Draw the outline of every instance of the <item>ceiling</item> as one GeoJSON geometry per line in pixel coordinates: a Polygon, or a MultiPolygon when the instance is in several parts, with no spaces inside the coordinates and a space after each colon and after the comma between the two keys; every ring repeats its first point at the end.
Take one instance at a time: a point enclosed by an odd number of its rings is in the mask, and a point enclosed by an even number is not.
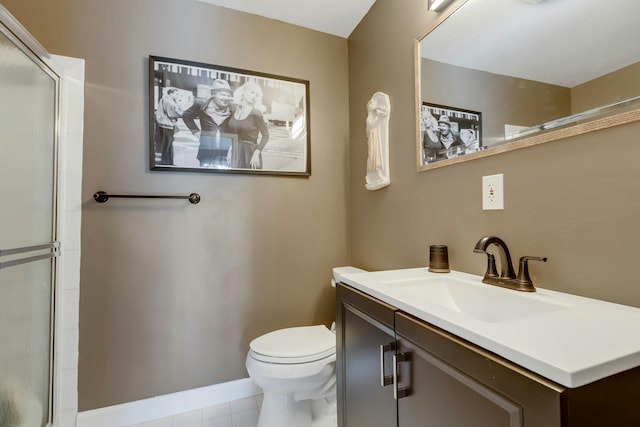
{"type": "MultiPolygon", "coordinates": [[[[463,67],[569,87],[574,86],[636,62],[640,55],[640,34],[637,23],[640,15],[640,0],[607,0],[604,7],[602,0],[471,0],[462,9],[451,16],[421,43],[421,55],[434,60],[463,67]]],[[[348,38],[373,5],[376,0],[195,0],[273,19],[341,37],[348,38]]]]}
{"type": "Polygon", "coordinates": [[[640,0],[549,0],[538,2],[531,0],[473,0],[466,4],[421,41],[421,55],[433,60],[462,67],[568,87],[572,87],[637,62],[640,57],[640,28],[638,24],[640,15],[640,0]]]}
{"type": "Polygon", "coordinates": [[[375,2],[375,0],[196,0],[203,2],[265,17],[345,38],[347,39],[375,2]]]}

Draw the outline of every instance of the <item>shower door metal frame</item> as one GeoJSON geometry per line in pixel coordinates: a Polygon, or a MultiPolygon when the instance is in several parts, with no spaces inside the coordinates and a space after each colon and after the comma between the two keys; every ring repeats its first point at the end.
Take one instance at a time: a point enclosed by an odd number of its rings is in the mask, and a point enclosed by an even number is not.
{"type": "Polygon", "coordinates": [[[56,328],[56,294],[58,278],[57,258],[60,254],[59,227],[59,206],[58,193],[60,181],[59,172],[60,110],[61,76],[45,61],[51,57],[41,44],[0,4],[0,32],[18,48],[54,81],[54,116],[52,168],[52,229],[51,242],[47,242],[37,245],[20,248],[0,249],[0,257],[38,252],[38,255],[31,255],[18,259],[14,258],[0,263],[0,269],[44,259],[51,258],[50,278],[51,276],[50,305],[49,360],[49,375],[47,413],[47,426],[51,426],[53,422],[54,382],[54,373],[55,341],[54,332],[56,328]]]}

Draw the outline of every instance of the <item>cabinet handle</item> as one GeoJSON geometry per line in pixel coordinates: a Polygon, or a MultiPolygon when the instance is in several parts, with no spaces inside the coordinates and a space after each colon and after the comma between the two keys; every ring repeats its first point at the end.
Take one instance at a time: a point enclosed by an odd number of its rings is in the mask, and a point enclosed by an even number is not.
{"type": "MultiPolygon", "coordinates": [[[[393,372],[394,394],[394,399],[397,400],[409,396],[411,393],[411,389],[410,385],[406,387],[400,388],[399,387],[398,379],[399,375],[398,371],[400,363],[410,363],[411,361],[410,353],[400,353],[402,354],[393,355],[393,361],[394,367],[393,372]]],[[[410,380],[410,374],[406,377],[410,380]]]]}
{"type": "Polygon", "coordinates": [[[386,371],[385,366],[385,353],[392,351],[395,351],[395,342],[393,342],[384,345],[380,345],[380,372],[381,386],[384,387],[388,385],[393,384],[393,375],[385,375],[386,371]]]}

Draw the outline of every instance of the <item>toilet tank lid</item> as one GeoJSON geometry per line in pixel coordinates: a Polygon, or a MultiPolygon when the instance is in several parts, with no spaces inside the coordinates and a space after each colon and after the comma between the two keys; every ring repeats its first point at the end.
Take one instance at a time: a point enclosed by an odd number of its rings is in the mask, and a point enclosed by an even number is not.
{"type": "Polygon", "coordinates": [[[315,355],[323,353],[331,353],[335,351],[336,340],[335,334],[323,325],[315,325],[282,329],[270,332],[255,339],[250,343],[250,347],[253,352],[266,356],[280,358],[296,358],[315,355]]]}
{"type": "Polygon", "coordinates": [[[337,267],[333,268],[333,276],[335,281],[337,282],[341,282],[342,280],[342,275],[347,274],[360,273],[364,273],[368,271],[364,270],[355,267],[349,266],[344,266],[342,267],[337,267]]]}

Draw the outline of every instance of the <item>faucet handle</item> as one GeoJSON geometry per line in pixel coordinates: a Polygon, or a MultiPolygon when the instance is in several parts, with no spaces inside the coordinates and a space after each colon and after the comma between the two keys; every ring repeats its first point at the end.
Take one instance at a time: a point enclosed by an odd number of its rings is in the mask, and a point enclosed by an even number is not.
{"type": "Polygon", "coordinates": [[[484,277],[491,277],[498,278],[497,268],[496,266],[495,257],[493,253],[479,249],[474,249],[475,254],[476,253],[483,253],[487,255],[487,268],[484,277]]]}
{"type": "Polygon", "coordinates": [[[531,290],[535,289],[532,281],[529,274],[528,265],[528,261],[537,261],[546,262],[548,258],[544,257],[524,256],[519,259],[519,269],[516,281],[522,286],[529,288],[530,286],[531,290]]]}

